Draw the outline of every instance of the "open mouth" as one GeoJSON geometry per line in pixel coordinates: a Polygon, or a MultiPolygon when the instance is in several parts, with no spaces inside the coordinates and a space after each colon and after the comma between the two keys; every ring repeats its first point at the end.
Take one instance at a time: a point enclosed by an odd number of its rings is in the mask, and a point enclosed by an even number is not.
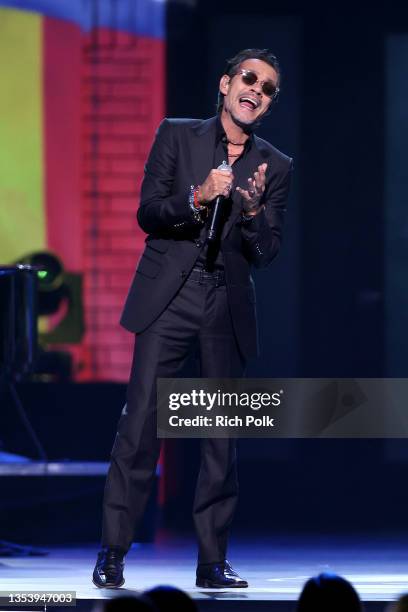
{"type": "Polygon", "coordinates": [[[251,97],[247,96],[243,96],[239,98],[239,105],[247,110],[254,111],[258,108],[259,104],[259,101],[251,97]]]}

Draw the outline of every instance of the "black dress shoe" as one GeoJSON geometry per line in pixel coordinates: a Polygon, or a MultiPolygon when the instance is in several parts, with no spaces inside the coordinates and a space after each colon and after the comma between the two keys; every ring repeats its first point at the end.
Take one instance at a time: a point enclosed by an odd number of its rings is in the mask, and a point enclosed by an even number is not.
{"type": "Polygon", "coordinates": [[[93,583],[100,588],[118,588],[122,586],[125,581],[123,576],[125,551],[118,547],[106,547],[99,552],[93,575],[93,583]]]}
{"type": "Polygon", "coordinates": [[[244,588],[248,587],[248,582],[242,579],[234,569],[231,566],[227,560],[223,561],[225,562],[213,564],[199,564],[197,568],[196,579],[196,586],[203,588],[244,588]]]}

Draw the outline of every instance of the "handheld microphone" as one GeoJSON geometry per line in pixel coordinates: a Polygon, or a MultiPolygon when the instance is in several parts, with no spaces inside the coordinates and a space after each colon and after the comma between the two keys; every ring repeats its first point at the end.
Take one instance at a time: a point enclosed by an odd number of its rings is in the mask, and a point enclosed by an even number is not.
{"type": "MultiPolygon", "coordinates": [[[[218,236],[220,223],[221,223],[221,217],[223,201],[225,200],[224,196],[220,195],[216,199],[214,207],[210,226],[207,237],[207,242],[214,242],[218,236]]],[[[217,170],[232,173],[232,168],[224,160],[221,165],[218,166],[217,170]]]]}

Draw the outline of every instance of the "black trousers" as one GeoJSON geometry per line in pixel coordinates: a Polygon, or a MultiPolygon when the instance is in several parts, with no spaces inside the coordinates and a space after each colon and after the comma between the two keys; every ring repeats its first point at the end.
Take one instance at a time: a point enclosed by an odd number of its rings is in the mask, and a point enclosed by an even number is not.
{"type": "MultiPolygon", "coordinates": [[[[131,545],[135,529],[143,515],[154,477],[160,450],[160,441],[157,437],[156,382],[157,377],[176,377],[191,351],[198,350],[202,377],[240,377],[244,374],[245,364],[238,347],[232,326],[225,285],[216,286],[206,278],[196,279],[189,277],[161,316],[144,332],[137,335],[130,378],[125,405],[120,418],[105,489],[103,515],[102,546],[119,546],[127,550],[131,545]]],[[[233,517],[238,495],[236,444],[235,439],[202,439],[200,468],[193,506],[193,517],[198,540],[198,563],[213,563],[222,561],[226,558],[228,530],[233,517]]]]}

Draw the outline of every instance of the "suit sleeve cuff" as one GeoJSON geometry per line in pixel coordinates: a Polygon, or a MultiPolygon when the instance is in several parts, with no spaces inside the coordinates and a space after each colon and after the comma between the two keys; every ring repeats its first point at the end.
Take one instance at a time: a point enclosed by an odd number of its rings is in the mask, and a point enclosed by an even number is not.
{"type": "Polygon", "coordinates": [[[265,217],[264,210],[256,215],[250,216],[246,216],[242,213],[240,218],[241,226],[244,231],[244,235],[247,234],[257,233],[262,227],[265,221],[265,217]]]}

